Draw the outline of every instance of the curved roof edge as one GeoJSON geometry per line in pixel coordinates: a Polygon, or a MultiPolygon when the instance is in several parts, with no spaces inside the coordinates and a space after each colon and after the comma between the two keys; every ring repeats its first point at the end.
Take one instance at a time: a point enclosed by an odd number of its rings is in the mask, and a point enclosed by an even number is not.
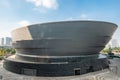
{"type": "Polygon", "coordinates": [[[72,22],[93,22],[106,23],[114,25],[117,27],[118,27],[118,25],[114,23],[105,21],[92,20],[67,20],[65,21],[51,21],[40,23],[30,24],[32,25],[24,26],[20,27],[13,30],[11,31],[13,32],[18,29],[30,26],[37,25],[48,24],[59,23],[72,22]]]}

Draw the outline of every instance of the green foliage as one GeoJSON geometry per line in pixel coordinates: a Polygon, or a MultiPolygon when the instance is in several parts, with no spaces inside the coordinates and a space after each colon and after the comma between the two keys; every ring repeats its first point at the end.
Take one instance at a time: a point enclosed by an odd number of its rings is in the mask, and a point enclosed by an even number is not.
{"type": "Polygon", "coordinates": [[[2,56],[6,56],[10,55],[15,54],[15,49],[13,48],[6,48],[0,47],[0,59],[4,57],[2,56]]]}
{"type": "Polygon", "coordinates": [[[104,49],[100,52],[105,53],[109,53],[110,51],[113,52],[120,53],[120,47],[117,47],[109,49],[107,48],[108,49],[104,49]]]}
{"type": "Polygon", "coordinates": [[[15,54],[16,50],[15,52],[15,49],[12,48],[10,51],[10,54],[15,54]]]}

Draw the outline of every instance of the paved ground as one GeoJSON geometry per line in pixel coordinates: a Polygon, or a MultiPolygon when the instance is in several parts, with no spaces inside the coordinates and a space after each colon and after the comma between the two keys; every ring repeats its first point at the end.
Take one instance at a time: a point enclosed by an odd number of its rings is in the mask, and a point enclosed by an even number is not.
{"type": "MultiPolygon", "coordinates": [[[[101,71],[94,72],[82,75],[77,76],[73,76],[59,77],[42,77],[28,76],[16,74],[10,72],[4,69],[3,66],[2,62],[0,62],[0,78],[3,78],[1,79],[0,80],[120,80],[119,76],[115,75],[120,73],[118,72],[116,73],[115,69],[117,68],[111,67],[111,70],[106,69],[101,71]]],[[[114,62],[111,62],[115,64],[115,61],[117,61],[117,64],[115,65],[119,64],[120,66],[120,60],[116,59],[118,60],[112,61],[114,62]]],[[[112,64],[110,65],[113,66],[112,64]]]]}

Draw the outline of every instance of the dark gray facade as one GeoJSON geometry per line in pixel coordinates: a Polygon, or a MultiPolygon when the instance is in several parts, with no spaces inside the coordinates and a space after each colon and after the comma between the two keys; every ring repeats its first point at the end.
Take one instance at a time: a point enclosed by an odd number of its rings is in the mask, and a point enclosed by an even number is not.
{"type": "MultiPolygon", "coordinates": [[[[107,61],[106,57],[95,57],[97,58],[93,57],[95,58],[86,57],[82,58],[84,57],[78,57],[80,58],[76,58],[76,60],[72,59],[73,58],[69,59],[69,62],[61,62],[59,61],[64,60],[66,58],[62,58],[61,60],[60,59],[56,61],[51,62],[47,63],[34,62],[30,61],[30,62],[24,60],[24,61],[15,60],[11,60],[10,58],[5,59],[4,64],[4,68],[6,68],[6,69],[15,73],[23,74],[27,75],[38,76],[64,76],[79,75],[87,73],[96,71],[104,69],[109,68],[108,63],[109,65],[108,59],[107,61]]],[[[103,55],[98,55],[101,56],[103,55]]]]}
{"type": "Polygon", "coordinates": [[[16,73],[32,75],[41,76],[62,76],[78,74],[82,74],[99,70],[106,68],[108,68],[108,62],[106,58],[99,58],[99,52],[103,49],[110,39],[117,27],[117,25],[112,23],[107,22],[95,21],[64,21],[60,22],[55,22],[38,24],[32,25],[25,27],[19,28],[15,30],[12,32],[13,46],[16,50],[16,54],[12,57],[5,58],[4,65],[4,67],[8,70],[16,73]]]}

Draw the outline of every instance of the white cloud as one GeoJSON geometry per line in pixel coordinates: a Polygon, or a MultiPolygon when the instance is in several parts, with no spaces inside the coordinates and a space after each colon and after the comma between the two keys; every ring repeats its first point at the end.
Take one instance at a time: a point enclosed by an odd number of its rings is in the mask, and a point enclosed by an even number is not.
{"type": "Polygon", "coordinates": [[[86,14],[81,14],[80,17],[81,20],[94,20],[94,18],[89,18],[91,17],[86,14]]]}
{"type": "Polygon", "coordinates": [[[81,14],[80,17],[82,19],[86,19],[88,16],[85,14],[81,14]]]}
{"type": "Polygon", "coordinates": [[[26,26],[30,25],[30,22],[26,20],[23,20],[17,23],[21,26],[26,26]]]}
{"type": "Polygon", "coordinates": [[[70,17],[65,20],[74,20],[73,17],[70,17]]]}
{"type": "Polygon", "coordinates": [[[58,7],[58,5],[57,0],[26,0],[27,2],[31,2],[32,3],[37,7],[42,7],[50,9],[57,9],[58,7]]]}

